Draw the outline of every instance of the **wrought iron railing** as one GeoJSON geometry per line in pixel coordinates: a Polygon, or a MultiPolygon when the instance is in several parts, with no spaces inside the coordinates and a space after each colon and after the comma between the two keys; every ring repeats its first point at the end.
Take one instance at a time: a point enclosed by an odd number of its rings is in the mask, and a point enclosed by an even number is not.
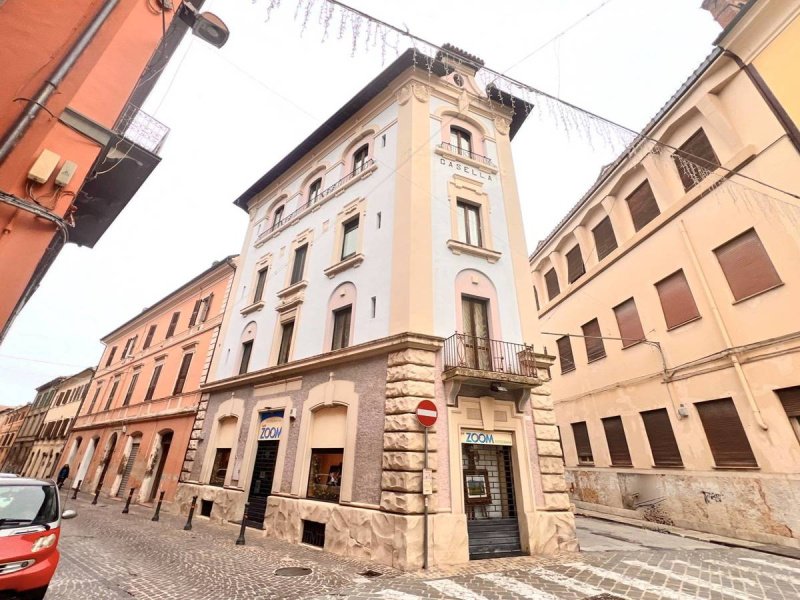
{"type": "Polygon", "coordinates": [[[285,215],[279,220],[271,224],[271,226],[260,235],[265,236],[278,229],[295,218],[295,217],[327,196],[335,192],[357,176],[371,167],[374,163],[374,159],[370,159],[363,162],[342,178],[330,186],[312,196],[304,203],[290,213],[285,215]]]}
{"type": "Polygon", "coordinates": [[[528,377],[538,377],[536,360],[533,346],[502,341],[459,333],[457,333],[445,340],[443,349],[444,369],[463,368],[528,377]]]}
{"type": "Polygon", "coordinates": [[[128,103],[120,117],[117,128],[124,138],[153,153],[157,153],[169,132],[170,128],[136,106],[128,103]]]}
{"type": "Polygon", "coordinates": [[[455,145],[446,142],[442,142],[439,147],[449,153],[456,154],[487,165],[491,165],[493,164],[491,159],[455,145]]]}

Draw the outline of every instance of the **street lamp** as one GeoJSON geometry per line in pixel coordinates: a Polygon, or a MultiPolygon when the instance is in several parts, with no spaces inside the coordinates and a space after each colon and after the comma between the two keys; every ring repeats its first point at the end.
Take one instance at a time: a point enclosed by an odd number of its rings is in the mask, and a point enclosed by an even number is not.
{"type": "Polygon", "coordinates": [[[188,2],[182,2],[176,16],[182,21],[192,28],[192,33],[215,47],[220,48],[227,42],[229,35],[229,30],[223,21],[218,17],[212,13],[208,12],[199,13],[193,5],[188,2]]]}

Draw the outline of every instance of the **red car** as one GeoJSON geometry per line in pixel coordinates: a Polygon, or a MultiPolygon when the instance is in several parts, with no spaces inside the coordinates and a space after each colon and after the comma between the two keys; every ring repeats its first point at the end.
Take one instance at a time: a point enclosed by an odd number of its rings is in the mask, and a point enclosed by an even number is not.
{"type": "Polygon", "coordinates": [[[77,516],[75,511],[67,510],[61,515],[60,498],[55,482],[0,475],[0,598],[6,597],[10,593],[12,597],[27,600],[40,600],[44,597],[59,561],[58,543],[62,518],[68,519],[77,516]]]}

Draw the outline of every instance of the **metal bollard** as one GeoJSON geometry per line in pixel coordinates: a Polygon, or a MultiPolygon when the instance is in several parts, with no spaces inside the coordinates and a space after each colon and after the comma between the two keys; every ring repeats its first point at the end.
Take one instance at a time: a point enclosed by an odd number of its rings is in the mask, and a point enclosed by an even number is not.
{"type": "Polygon", "coordinates": [[[73,494],[71,498],[73,500],[77,498],[77,494],[82,484],[82,480],[79,480],[76,487],[74,488],[73,489],[73,494]]]}
{"type": "Polygon", "coordinates": [[[239,535],[235,543],[237,545],[245,545],[245,532],[247,516],[249,511],[249,504],[245,502],[244,509],[240,529],[239,535]]]}
{"type": "Polygon", "coordinates": [[[162,504],[163,499],[165,492],[162,490],[159,495],[159,497],[154,515],[150,520],[155,522],[159,521],[160,512],[162,504]]]}
{"type": "Polygon", "coordinates": [[[95,491],[95,494],[93,499],[91,503],[91,505],[96,505],[101,490],[102,484],[102,483],[103,482],[99,483],[95,491]]]}
{"type": "Polygon", "coordinates": [[[130,488],[129,494],[127,499],[126,502],[125,506],[122,511],[123,514],[127,514],[129,513],[129,509],[132,498],[133,495],[136,488],[130,488]]]}
{"type": "Polygon", "coordinates": [[[185,523],[184,530],[189,532],[192,528],[192,522],[193,516],[196,506],[198,496],[193,496],[191,505],[186,524],[185,523]]]}

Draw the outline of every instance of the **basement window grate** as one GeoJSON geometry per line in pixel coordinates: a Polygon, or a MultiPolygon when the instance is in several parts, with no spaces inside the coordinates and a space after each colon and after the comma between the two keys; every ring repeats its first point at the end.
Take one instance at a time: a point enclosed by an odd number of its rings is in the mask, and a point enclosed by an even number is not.
{"type": "Polygon", "coordinates": [[[318,547],[323,548],[325,543],[325,524],[306,520],[302,520],[303,526],[302,539],[302,543],[318,547]]]}
{"type": "Polygon", "coordinates": [[[209,500],[201,500],[201,508],[200,512],[201,516],[210,518],[213,505],[213,501],[209,500]]]}

